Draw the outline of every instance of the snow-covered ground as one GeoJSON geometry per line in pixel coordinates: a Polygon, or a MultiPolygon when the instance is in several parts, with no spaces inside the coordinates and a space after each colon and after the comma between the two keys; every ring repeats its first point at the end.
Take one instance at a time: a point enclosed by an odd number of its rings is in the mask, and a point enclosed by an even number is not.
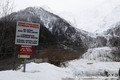
{"type": "Polygon", "coordinates": [[[113,75],[114,77],[118,75],[118,73],[120,66],[120,62],[102,62],[93,60],[89,60],[81,59],[80,60],[76,60],[69,62],[68,63],[68,67],[71,68],[71,69],[75,76],[85,77],[88,76],[109,76],[109,77],[113,75]]]}
{"type": "Polygon", "coordinates": [[[90,60],[80,59],[79,60],[75,60],[68,62],[66,62],[67,67],[58,67],[48,63],[35,63],[31,62],[33,63],[28,63],[26,66],[26,73],[22,72],[23,68],[23,67],[19,70],[15,71],[11,70],[4,71],[0,71],[0,80],[10,80],[8,79],[13,80],[117,80],[118,76],[118,72],[120,67],[120,62],[103,62],[90,60]]]}
{"type": "Polygon", "coordinates": [[[26,72],[25,73],[21,71],[24,69],[21,68],[20,70],[14,71],[13,70],[3,71],[0,72],[0,80],[10,80],[8,79],[13,80],[60,80],[65,77],[72,76],[70,74],[65,71],[68,70],[64,68],[60,68],[55,66],[48,63],[39,63],[41,64],[34,63],[30,63],[26,65],[26,72]]]}

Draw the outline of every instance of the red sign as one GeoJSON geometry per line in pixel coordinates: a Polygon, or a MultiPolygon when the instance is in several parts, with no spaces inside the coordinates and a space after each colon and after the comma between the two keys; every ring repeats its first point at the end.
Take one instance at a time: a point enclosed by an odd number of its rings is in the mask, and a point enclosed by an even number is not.
{"type": "Polygon", "coordinates": [[[94,64],[92,63],[86,63],[89,65],[94,64]]]}
{"type": "Polygon", "coordinates": [[[20,54],[32,54],[33,50],[33,46],[31,45],[20,45],[19,55],[20,54]]]}
{"type": "Polygon", "coordinates": [[[18,22],[18,26],[25,27],[35,28],[39,28],[39,24],[33,23],[28,23],[22,22],[18,22]]]}

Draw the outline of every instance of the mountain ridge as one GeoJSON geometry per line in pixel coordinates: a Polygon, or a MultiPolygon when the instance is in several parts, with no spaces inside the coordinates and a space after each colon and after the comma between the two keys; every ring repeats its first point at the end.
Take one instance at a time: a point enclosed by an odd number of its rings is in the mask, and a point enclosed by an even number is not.
{"type": "MultiPolygon", "coordinates": [[[[38,8],[34,7],[30,7],[15,13],[13,13],[10,15],[8,16],[14,15],[14,19],[13,20],[15,25],[16,22],[17,21],[24,21],[38,23],[41,25],[40,38],[39,44],[44,43],[41,47],[40,45],[37,49],[39,50],[40,49],[45,48],[45,45],[44,44],[48,44],[46,46],[51,45],[51,43],[55,45],[54,49],[56,48],[60,48],[64,50],[74,51],[78,51],[76,52],[80,55],[77,57],[79,57],[87,51],[88,49],[95,48],[95,49],[101,47],[110,46],[115,47],[119,47],[119,44],[115,42],[120,40],[117,37],[115,40],[113,36],[111,39],[107,39],[105,34],[101,36],[102,35],[96,35],[92,33],[90,33],[86,31],[78,29],[73,26],[68,22],[60,17],[59,16],[47,11],[40,7],[38,8]]],[[[6,42],[2,45],[6,53],[9,52],[6,50],[10,47],[4,46],[6,43],[6,45],[8,44],[7,41],[8,38],[5,39],[6,42]]],[[[9,43],[14,47],[13,40],[12,44],[10,41],[9,43]]],[[[112,31],[110,30],[109,29],[108,34],[112,31]]],[[[5,52],[2,49],[1,53],[5,52]]],[[[14,27],[11,23],[11,27],[12,25],[15,29],[15,26],[14,27]]],[[[117,30],[116,33],[118,32],[117,30]]],[[[14,38],[13,36],[12,39],[14,38]]],[[[91,52],[90,50],[89,52],[91,52]]],[[[15,36],[15,33],[14,34],[15,36]]]]}

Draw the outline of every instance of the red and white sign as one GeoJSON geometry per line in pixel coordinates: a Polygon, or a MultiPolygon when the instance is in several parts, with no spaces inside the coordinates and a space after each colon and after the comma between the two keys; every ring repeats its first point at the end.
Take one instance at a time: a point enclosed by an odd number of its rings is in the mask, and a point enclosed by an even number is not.
{"type": "Polygon", "coordinates": [[[32,54],[33,50],[33,46],[31,45],[20,45],[19,55],[20,54],[32,54]]]}
{"type": "Polygon", "coordinates": [[[16,35],[15,44],[19,44],[28,45],[32,45],[37,46],[38,45],[39,37],[39,33],[40,25],[36,23],[31,23],[19,21],[17,22],[16,35]]]}

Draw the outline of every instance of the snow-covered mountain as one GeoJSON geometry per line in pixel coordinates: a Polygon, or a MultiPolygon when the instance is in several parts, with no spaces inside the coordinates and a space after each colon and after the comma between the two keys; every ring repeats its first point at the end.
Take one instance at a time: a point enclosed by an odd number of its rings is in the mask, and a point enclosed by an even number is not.
{"type": "MultiPolygon", "coordinates": [[[[97,31],[99,32],[102,32],[107,30],[108,29],[116,27],[116,26],[120,21],[120,14],[119,16],[120,12],[120,4],[119,0],[117,4],[117,1],[113,1],[113,5],[112,3],[113,7],[112,9],[111,7],[111,11],[104,16],[102,20],[99,24],[98,26],[101,28],[97,31]]],[[[110,5],[109,4],[109,6],[110,6],[110,5]]]]}
{"type": "Polygon", "coordinates": [[[73,27],[70,23],[56,15],[47,11],[40,7],[41,8],[34,7],[31,7],[27,8],[25,10],[19,11],[19,12],[15,14],[15,18],[13,19],[18,20],[25,20],[31,22],[36,22],[41,24],[45,26],[51,33],[57,37],[58,37],[59,41],[63,43],[67,42],[68,43],[72,45],[73,45],[73,43],[78,47],[88,47],[86,48],[93,47],[101,47],[106,45],[106,40],[105,38],[101,36],[97,36],[92,33],[87,32],[83,30],[81,30],[77,28],[76,29],[74,25],[73,27]]]}
{"type": "MultiPolygon", "coordinates": [[[[110,52],[113,50],[114,50],[113,48],[109,49],[107,49],[109,53],[109,54],[101,48],[99,50],[99,47],[119,47],[119,19],[116,20],[111,23],[111,19],[112,21],[114,17],[115,19],[119,13],[119,8],[118,4],[117,7],[113,5],[112,10],[114,13],[111,12],[111,10],[107,12],[106,11],[106,15],[104,14],[101,15],[98,11],[101,10],[101,8],[99,9],[98,6],[96,10],[98,9],[97,13],[100,15],[97,15],[96,11],[94,12],[93,10],[92,14],[93,13],[92,15],[96,13],[96,17],[89,14],[88,16],[89,16],[93,17],[91,18],[88,17],[89,20],[96,18],[95,20],[99,19],[98,20],[98,21],[94,23],[97,24],[99,28],[105,27],[105,28],[102,29],[106,29],[106,25],[107,27],[110,29],[100,35],[91,33],[77,28],[76,27],[75,25],[72,25],[72,23],[62,18],[62,17],[55,14],[50,11],[50,12],[40,7],[29,7],[25,9],[15,13],[10,14],[13,16],[14,14],[14,20],[17,21],[24,21],[31,22],[40,23],[41,27],[41,31],[40,40],[44,42],[45,40],[48,44],[49,42],[50,41],[55,43],[59,43],[59,46],[65,49],[73,50],[78,49],[82,51],[83,49],[85,50],[81,53],[83,54],[83,52],[88,51],[84,54],[88,56],[95,54],[95,50],[97,55],[91,56],[93,57],[98,56],[94,59],[99,59],[100,61],[98,54],[102,55],[106,55],[105,56],[101,58],[112,56],[110,55],[114,54],[110,52]],[[109,36],[113,34],[111,33],[116,33],[114,34],[118,36],[114,38],[114,36],[111,37],[109,36]],[[104,51],[102,52],[98,53],[100,52],[98,51],[104,51]],[[112,28],[112,29],[109,28],[113,27],[112,28]],[[109,16],[108,14],[109,12],[109,16]],[[109,51],[110,49],[111,51],[109,51]],[[110,23],[112,24],[109,24],[110,23]],[[112,27],[109,27],[110,26],[112,27]]],[[[89,31],[93,29],[91,26],[97,26],[95,25],[90,25],[86,23],[84,25],[90,26],[88,27],[89,31]]],[[[108,60],[112,60],[113,58],[109,58],[111,59],[105,59],[108,60]]],[[[84,24],[81,22],[79,22],[79,24],[84,24]]],[[[116,56],[116,54],[120,54],[118,53],[117,53],[113,55],[116,56]]],[[[87,57],[83,55],[86,59],[87,57]]],[[[114,0],[110,0],[110,2],[112,1],[114,0]]],[[[116,59],[118,59],[119,58],[114,58],[116,59]]],[[[92,21],[91,24],[93,24],[92,21]]],[[[81,16],[80,18],[82,19],[81,16]]],[[[116,51],[118,50],[117,48],[116,51]]],[[[110,5],[109,3],[108,5],[110,5]]],[[[107,7],[106,9],[108,9],[107,7]]],[[[101,12],[103,11],[100,11],[101,12]]]]}
{"type": "Polygon", "coordinates": [[[91,56],[89,55],[93,55],[92,57],[93,57],[98,60],[111,61],[113,60],[116,61],[120,58],[116,55],[119,55],[118,47],[119,45],[119,23],[119,19],[118,19],[112,22],[114,23],[108,24],[110,23],[109,21],[116,17],[117,17],[118,9],[119,5],[117,8],[114,8],[114,13],[110,12],[112,13],[110,14],[105,17],[103,22],[100,21],[100,24],[103,24],[104,22],[104,25],[100,25],[100,27],[103,26],[106,30],[106,25],[109,30],[108,30],[102,34],[104,35],[97,35],[89,32],[83,31],[85,30],[78,29],[70,23],[58,16],[52,13],[47,11],[40,7],[41,8],[32,7],[26,8],[26,9],[19,12],[15,15],[15,18],[19,20],[26,20],[32,22],[37,22],[45,26],[51,33],[53,35],[57,38],[55,39],[62,44],[62,47],[67,48],[75,49],[78,48],[85,48],[87,50],[88,48],[88,51],[83,55],[85,58],[85,55],[89,57],[91,56]],[[116,47],[116,48],[117,49],[113,48],[108,49],[111,45],[111,47],[116,47]],[[117,51],[117,53],[113,53],[113,51],[117,51]],[[110,37],[110,33],[112,36],[113,37],[110,37]],[[113,32],[115,36],[117,37],[113,36],[113,32]],[[108,48],[104,48],[107,46],[108,48]],[[108,26],[112,25],[111,26],[111,27],[108,26]],[[97,55],[94,55],[95,53],[97,55]],[[116,16],[111,16],[114,15],[116,16]],[[111,28],[113,29],[110,29],[111,28]],[[100,47],[102,48],[99,48],[100,47]],[[94,49],[91,49],[92,48],[94,49]],[[100,52],[101,51],[103,52],[100,52]],[[102,56],[99,56],[100,55],[102,56]]]}
{"type": "Polygon", "coordinates": [[[120,57],[119,59],[120,55],[119,57],[119,52],[117,48],[115,47],[110,47],[112,48],[108,47],[101,47],[97,48],[94,48],[88,49],[88,51],[84,54],[83,55],[81,58],[88,59],[89,60],[93,60],[106,61],[120,61],[120,57]]]}
{"type": "MultiPolygon", "coordinates": [[[[56,42],[60,42],[66,46],[68,47],[69,44],[69,48],[71,45],[73,49],[73,47],[78,48],[84,48],[88,47],[86,46],[89,40],[89,39],[86,38],[90,37],[92,40],[92,36],[88,35],[87,34],[89,33],[82,30],[77,29],[72,26],[65,20],[56,15],[45,10],[42,8],[30,7],[28,8],[27,8],[24,10],[11,14],[15,16],[14,19],[14,20],[18,20],[31,22],[35,22],[40,23],[40,24],[45,26],[46,30],[47,28],[49,32],[50,31],[52,35],[54,35],[56,39],[56,42]],[[86,42],[84,41],[85,39],[86,41],[86,42]]],[[[89,44],[88,44],[89,46],[91,45],[89,44]]],[[[45,30],[40,30],[43,31],[45,30]]],[[[93,35],[92,33],[91,35],[93,35]]]]}
{"type": "Polygon", "coordinates": [[[99,0],[101,1],[97,3],[93,3],[96,1],[94,0],[91,1],[87,0],[81,0],[78,7],[74,7],[73,5],[74,10],[69,10],[61,12],[57,12],[59,11],[53,9],[52,11],[50,8],[48,8],[44,7],[45,10],[49,11],[58,15],[66,20],[76,27],[80,29],[82,29],[86,31],[94,33],[94,32],[97,33],[103,33],[101,32],[105,31],[110,28],[114,26],[110,26],[112,25],[119,21],[120,21],[120,0],[99,0]],[[87,3],[88,2],[90,3],[87,3]]]}

